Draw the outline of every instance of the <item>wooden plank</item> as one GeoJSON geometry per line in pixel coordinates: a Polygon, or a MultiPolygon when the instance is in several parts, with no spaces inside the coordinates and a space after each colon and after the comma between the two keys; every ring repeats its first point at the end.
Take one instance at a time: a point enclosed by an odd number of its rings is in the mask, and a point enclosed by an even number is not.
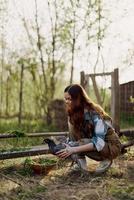
{"type": "Polygon", "coordinates": [[[6,152],[0,153],[0,160],[10,159],[23,157],[30,156],[41,155],[50,153],[48,147],[45,146],[47,145],[42,145],[40,146],[32,147],[32,148],[28,150],[18,151],[10,152],[6,152]]]}
{"type": "Polygon", "coordinates": [[[107,76],[111,75],[111,72],[107,72],[105,73],[98,73],[92,74],[88,74],[89,77],[94,76],[107,76]]]}
{"type": "Polygon", "coordinates": [[[134,129],[124,129],[120,130],[120,135],[122,136],[123,135],[127,137],[134,138],[134,129]]]}
{"type": "Polygon", "coordinates": [[[112,71],[112,76],[111,83],[112,87],[110,88],[112,89],[111,94],[111,111],[113,122],[114,127],[119,134],[120,129],[119,125],[120,121],[120,89],[119,84],[118,69],[115,69],[113,73],[112,71]]]}
{"type": "MultiPolygon", "coordinates": [[[[58,136],[67,136],[69,134],[66,130],[66,132],[52,132],[46,133],[48,132],[44,133],[30,133],[24,134],[26,135],[22,137],[43,137],[58,136]]],[[[18,137],[14,134],[7,134],[3,133],[5,134],[0,134],[0,139],[7,138],[14,138],[18,137]]],[[[22,138],[21,135],[20,138],[22,138]]]]}
{"type": "Polygon", "coordinates": [[[95,78],[95,76],[91,76],[91,78],[92,80],[95,93],[98,104],[102,106],[101,96],[100,95],[97,85],[95,78]]]}
{"type": "MultiPolygon", "coordinates": [[[[50,152],[47,146],[48,145],[41,145],[39,146],[35,146],[30,148],[30,149],[21,151],[7,152],[0,153],[0,160],[10,159],[23,157],[30,156],[41,155],[45,154],[49,154],[50,152]]],[[[126,136],[134,138],[134,129],[130,130],[121,130],[121,134],[125,135],[126,136]]]]}
{"type": "Polygon", "coordinates": [[[80,74],[80,82],[81,86],[85,89],[85,75],[84,71],[81,71],[80,74]]]}
{"type": "Polygon", "coordinates": [[[87,93],[88,95],[89,91],[89,77],[86,73],[85,78],[85,90],[87,93]]]}
{"type": "Polygon", "coordinates": [[[80,83],[83,88],[84,88],[87,93],[89,92],[89,76],[88,75],[83,72],[85,71],[81,71],[80,74],[80,83]]]}

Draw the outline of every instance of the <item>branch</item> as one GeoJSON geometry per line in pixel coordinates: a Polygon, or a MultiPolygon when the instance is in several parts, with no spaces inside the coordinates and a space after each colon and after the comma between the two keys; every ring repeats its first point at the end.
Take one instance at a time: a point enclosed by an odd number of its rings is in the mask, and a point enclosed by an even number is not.
{"type": "Polygon", "coordinates": [[[40,53],[40,57],[41,65],[43,74],[45,89],[47,93],[47,89],[48,89],[46,76],[44,66],[44,62],[42,49],[41,42],[40,30],[38,22],[38,13],[37,4],[37,0],[35,0],[35,19],[37,34],[38,41],[37,45],[40,53]]]}

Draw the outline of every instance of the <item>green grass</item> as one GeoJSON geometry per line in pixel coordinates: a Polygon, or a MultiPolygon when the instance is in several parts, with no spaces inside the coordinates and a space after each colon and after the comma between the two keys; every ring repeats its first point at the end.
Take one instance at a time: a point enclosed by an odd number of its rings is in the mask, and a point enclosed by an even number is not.
{"type": "Polygon", "coordinates": [[[129,116],[122,113],[120,119],[120,127],[123,129],[128,129],[126,128],[130,129],[128,128],[134,128],[134,116],[129,116]]]}
{"type": "Polygon", "coordinates": [[[2,149],[1,148],[0,153],[8,152],[21,151],[25,151],[31,149],[29,148],[22,147],[21,149],[21,147],[17,147],[15,148],[14,146],[13,148],[7,149],[2,149]]]}
{"type": "Polygon", "coordinates": [[[20,138],[16,138],[2,139],[0,141],[0,150],[1,152],[8,151],[18,150],[18,151],[23,149],[24,147],[27,148],[31,147],[32,146],[41,145],[43,141],[43,137],[33,138],[24,137],[20,138]]]}
{"type": "Polygon", "coordinates": [[[17,120],[8,120],[8,119],[6,120],[0,119],[0,133],[5,133],[12,132],[17,130],[18,131],[27,133],[30,132],[41,132],[52,131],[56,131],[56,128],[54,126],[50,126],[46,125],[44,121],[42,120],[23,120],[22,124],[19,127],[18,122],[17,120]]]}
{"type": "Polygon", "coordinates": [[[25,159],[24,164],[24,165],[35,164],[48,165],[52,165],[57,163],[57,159],[54,159],[50,158],[52,159],[48,158],[41,158],[41,157],[37,159],[27,158],[25,159]]]}
{"type": "Polygon", "coordinates": [[[43,132],[48,132],[57,131],[55,127],[51,126],[47,126],[44,122],[40,120],[36,121],[37,120],[29,121],[24,120],[21,126],[18,126],[18,122],[14,120],[0,120],[0,133],[5,133],[14,134],[18,137],[14,138],[4,139],[0,139],[0,150],[1,152],[8,151],[12,151],[16,149],[18,150],[23,148],[24,147],[29,147],[37,145],[41,145],[44,137],[35,137],[29,138],[31,137],[26,137],[25,133],[43,132]]]}
{"type": "Polygon", "coordinates": [[[119,186],[121,187],[117,186],[118,187],[113,186],[111,187],[110,192],[111,193],[114,198],[115,196],[115,199],[124,200],[134,200],[134,185],[130,184],[126,184],[126,186],[121,186],[123,187],[119,186]]]}
{"type": "Polygon", "coordinates": [[[17,199],[20,200],[36,199],[40,199],[43,198],[43,194],[45,195],[45,193],[47,189],[45,186],[37,185],[36,186],[30,187],[28,187],[24,189],[21,187],[16,190],[17,195],[17,199]],[[41,197],[37,194],[41,192],[43,193],[42,196],[41,197]]]}

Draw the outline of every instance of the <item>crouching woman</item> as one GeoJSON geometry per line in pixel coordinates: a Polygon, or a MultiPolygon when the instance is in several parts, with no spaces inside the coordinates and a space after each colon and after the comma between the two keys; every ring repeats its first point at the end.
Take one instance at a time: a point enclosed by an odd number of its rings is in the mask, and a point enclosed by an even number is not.
{"type": "Polygon", "coordinates": [[[101,161],[99,166],[96,170],[96,172],[103,172],[107,170],[111,165],[113,159],[120,155],[121,149],[121,144],[119,138],[117,134],[112,126],[112,121],[109,115],[97,104],[92,101],[88,96],[85,91],[81,86],[77,84],[73,84],[73,85],[66,87],[64,91],[64,96],[67,114],[68,115],[69,135],[69,141],[65,148],[56,153],[58,157],[63,159],[73,155],[77,156],[77,163],[81,169],[87,170],[87,165],[86,161],[85,156],[97,161],[101,161]],[[79,144],[79,145],[69,146],[70,141],[79,144]]]}

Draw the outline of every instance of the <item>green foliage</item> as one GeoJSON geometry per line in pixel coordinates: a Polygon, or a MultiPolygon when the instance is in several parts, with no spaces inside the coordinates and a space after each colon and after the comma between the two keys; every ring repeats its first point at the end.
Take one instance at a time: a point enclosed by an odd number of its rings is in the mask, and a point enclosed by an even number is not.
{"type": "MultiPolygon", "coordinates": [[[[45,165],[52,165],[56,163],[57,161],[55,159],[45,158],[39,158],[37,161],[37,163],[45,165]]],[[[35,161],[36,163],[36,160],[35,161]]]]}
{"type": "Polygon", "coordinates": [[[52,165],[56,163],[58,161],[56,159],[48,158],[41,158],[41,157],[37,159],[27,158],[26,158],[24,162],[24,166],[36,163],[39,164],[41,164],[45,166],[46,165],[52,165]]]}
{"type": "Polygon", "coordinates": [[[31,161],[30,158],[26,158],[24,162],[23,167],[22,167],[16,171],[18,171],[18,173],[19,173],[23,176],[29,176],[33,175],[33,171],[31,167],[30,166],[31,161]]]}
{"type": "Polygon", "coordinates": [[[123,169],[118,168],[114,167],[113,167],[108,171],[108,175],[112,176],[110,177],[118,178],[122,178],[124,174],[124,173],[123,169]]]}
{"type": "Polygon", "coordinates": [[[3,152],[9,151],[7,152],[13,151],[28,150],[31,146],[40,145],[42,144],[43,139],[42,137],[34,138],[26,137],[25,133],[43,132],[49,132],[56,131],[56,128],[52,126],[49,126],[45,125],[43,121],[26,121],[19,127],[17,123],[17,122],[10,120],[2,120],[0,124],[0,132],[7,133],[9,133],[17,135],[17,137],[16,138],[2,139],[1,138],[0,147],[0,151],[3,152]]]}
{"type": "Polygon", "coordinates": [[[121,128],[134,128],[134,116],[130,115],[126,113],[121,113],[120,120],[120,124],[121,128]]]}
{"type": "Polygon", "coordinates": [[[24,135],[25,137],[25,133],[34,132],[43,132],[52,131],[56,131],[55,127],[50,125],[49,127],[43,120],[23,120],[21,125],[19,127],[18,122],[17,120],[0,120],[0,133],[13,133],[18,135],[16,136],[22,136],[24,135]]]}
{"type": "Polygon", "coordinates": [[[32,163],[32,159],[28,157],[29,158],[26,158],[24,162],[24,166],[28,164],[28,165],[32,163]]]}
{"type": "Polygon", "coordinates": [[[43,168],[48,166],[49,167],[54,165],[58,162],[57,161],[56,159],[48,158],[44,158],[40,157],[35,159],[34,157],[34,159],[27,157],[29,158],[26,158],[23,164],[24,167],[19,170],[19,173],[24,176],[30,176],[34,174],[34,166],[36,169],[36,166],[40,167],[41,172],[43,169],[45,169],[45,168],[43,168]]]}
{"type": "Polygon", "coordinates": [[[35,193],[44,192],[46,191],[46,188],[44,186],[38,185],[35,189],[35,193]]]}
{"type": "Polygon", "coordinates": [[[46,193],[47,188],[44,186],[39,185],[35,185],[31,187],[25,187],[27,188],[23,187],[19,187],[16,191],[17,195],[17,199],[15,200],[21,200],[36,199],[40,199],[39,195],[37,194],[42,193],[44,193],[44,194],[41,198],[42,200],[43,196],[44,196],[45,196],[45,191],[46,193]]]}
{"type": "MultiPolygon", "coordinates": [[[[70,60],[72,57],[72,45],[75,40],[75,44],[74,53],[77,60],[77,55],[84,54],[81,51],[81,46],[90,46],[92,39],[97,44],[98,37],[100,41],[104,37],[104,33],[106,20],[103,16],[103,6],[102,1],[81,1],[71,1],[67,2],[62,0],[56,2],[52,1],[49,2],[49,7],[48,12],[42,12],[45,14],[40,16],[41,12],[37,12],[37,20],[36,20],[34,15],[30,23],[23,16],[21,19],[23,23],[19,23],[24,25],[25,31],[28,35],[22,34],[20,45],[20,49],[24,49],[23,53],[16,48],[13,48],[16,50],[9,49],[8,53],[3,61],[3,72],[6,78],[1,78],[2,82],[1,104],[0,113],[3,116],[18,116],[19,108],[19,101],[18,97],[20,92],[20,75],[21,65],[24,64],[24,75],[22,95],[22,116],[26,119],[29,113],[33,117],[46,117],[48,105],[51,100],[56,97],[59,96],[59,91],[63,91],[64,82],[69,79],[69,74],[65,77],[63,76],[66,71],[66,66],[70,66],[70,60]],[[49,23],[47,36],[43,31],[44,21],[45,23],[47,18],[56,23],[49,23]],[[45,87],[44,80],[46,75],[47,88],[45,87]],[[81,45],[81,40],[84,34],[86,40],[83,40],[81,45]],[[101,18],[101,27],[97,27],[101,18]],[[40,22],[39,27],[37,27],[36,21],[40,22]],[[41,49],[42,55],[40,53],[39,44],[41,49]],[[80,54],[75,53],[80,50],[80,54]],[[43,68],[45,71],[45,75],[44,77],[43,68]],[[37,42],[37,38],[41,40],[37,42]],[[6,62],[8,59],[8,65],[6,62]],[[47,13],[49,14],[46,18],[47,13]]],[[[40,129],[42,127],[32,127],[24,122],[23,123],[21,129],[27,132],[31,131],[34,132],[40,129]]],[[[12,128],[2,127],[0,125],[0,133],[8,130],[12,130],[12,128]]],[[[2,44],[8,43],[4,36],[3,39],[2,44]]],[[[2,19],[5,19],[4,15],[5,11],[1,13],[2,19]]],[[[3,52],[6,52],[6,45],[3,45],[3,52]]],[[[15,130],[18,128],[16,125],[15,130]]],[[[7,19],[9,13],[7,13],[7,19]]]]}
{"type": "Polygon", "coordinates": [[[134,200],[134,186],[131,184],[126,184],[126,186],[118,187],[120,186],[116,187],[115,186],[111,187],[110,192],[112,195],[114,197],[118,200],[134,200]]]}
{"type": "Polygon", "coordinates": [[[9,133],[14,135],[18,138],[21,137],[25,137],[26,136],[25,133],[19,130],[12,130],[14,131],[9,131],[9,133]]]}
{"type": "Polygon", "coordinates": [[[8,149],[2,149],[1,148],[0,153],[8,152],[21,151],[25,151],[30,149],[31,148],[19,147],[14,147],[7,150],[8,149]]]}
{"type": "Polygon", "coordinates": [[[40,137],[36,138],[23,137],[21,138],[12,138],[8,139],[4,140],[6,139],[1,139],[0,148],[1,150],[0,151],[3,152],[8,151],[8,152],[12,151],[16,151],[27,150],[30,148],[31,148],[31,146],[41,145],[43,140],[44,139],[40,137]]]}

